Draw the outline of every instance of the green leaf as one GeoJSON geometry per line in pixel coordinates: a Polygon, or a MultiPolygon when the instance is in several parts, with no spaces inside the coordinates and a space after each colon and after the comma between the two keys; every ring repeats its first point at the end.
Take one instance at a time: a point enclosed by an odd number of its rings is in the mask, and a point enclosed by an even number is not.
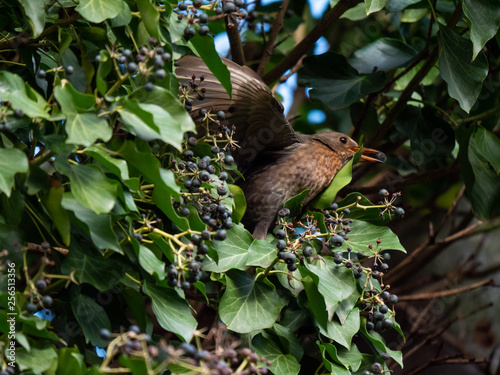
{"type": "Polygon", "coordinates": [[[56,86],[54,90],[54,95],[56,99],[61,107],[62,112],[66,115],[73,114],[86,111],[93,108],[95,105],[95,99],[93,95],[85,94],[78,91],[75,88],[70,82],[66,82],[60,86],[56,86]]]}
{"type": "Polygon", "coordinates": [[[239,223],[243,217],[247,207],[246,199],[242,190],[239,186],[232,184],[228,184],[229,189],[230,193],[234,194],[234,201],[232,219],[234,223],[239,223]]]}
{"type": "Polygon", "coordinates": [[[367,95],[380,90],[384,87],[385,81],[385,73],[380,71],[367,75],[360,75],[353,67],[349,65],[345,57],[329,52],[316,56],[310,56],[304,59],[304,66],[299,72],[299,85],[313,88],[309,91],[311,98],[320,100],[331,109],[336,110],[347,107],[353,103],[358,101],[367,95]]]}
{"type": "Polygon", "coordinates": [[[387,347],[383,338],[381,335],[374,331],[367,331],[366,326],[366,318],[362,317],[361,319],[360,332],[381,352],[385,352],[389,354],[391,358],[397,362],[403,368],[403,362],[402,353],[399,351],[393,351],[387,347]]]}
{"type": "Polygon", "coordinates": [[[340,190],[351,182],[352,178],[352,171],[353,159],[351,159],[334,177],[332,181],[328,187],[322,192],[315,197],[309,204],[310,207],[321,209],[327,209],[332,202],[334,202],[336,196],[340,190]]]}
{"type": "Polygon", "coordinates": [[[448,28],[441,25],[438,33],[439,51],[439,67],[442,78],[447,82],[449,95],[458,101],[462,109],[468,113],[476,102],[481,91],[482,83],[488,73],[488,63],[483,53],[479,54],[477,58],[471,62],[473,45],[471,41],[460,36],[448,28]]]}
{"type": "Polygon", "coordinates": [[[375,12],[379,11],[384,8],[388,1],[389,0],[365,0],[366,10],[366,14],[368,15],[375,12]]]}
{"type": "Polygon", "coordinates": [[[253,241],[252,235],[240,224],[235,224],[231,230],[227,231],[227,238],[223,241],[213,241],[213,248],[217,250],[219,260],[217,264],[212,260],[206,257],[203,265],[203,269],[210,272],[225,272],[231,269],[238,269],[243,270],[247,268],[246,264],[249,256],[248,251],[253,241]]]}
{"type": "Polygon", "coordinates": [[[247,333],[258,330],[272,327],[278,318],[284,303],[277,294],[275,288],[266,283],[259,281],[255,282],[251,275],[239,270],[231,270],[226,273],[226,280],[227,284],[225,292],[220,301],[219,310],[220,317],[230,330],[240,333],[247,333]]]}
{"type": "Polygon", "coordinates": [[[83,374],[86,369],[84,359],[84,355],[80,354],[78,349],[76,346],[72,348],[62,348],[58,350],[58,364],[57,375],[76,375],[83,374]]]}
{"type": "Polygon", "coordinates": [[[29,169],[28,161],[26,155],[20,150],[16,148],[12,148],[8,149],[4,148],[0,148],[0,191],[4,193],[9,197],[10,197],[12,189],[14,185],[14,178],[17,173],[27,173],[29,169]]]}
{"type": "Polygon", "coordinates": [[[297,375],[299,372],[301,367],[296,358],[289,354],[283,354],[278,345],[264,333],[260,333],[252,339],[252,344],[256,352],[260,356],[264,356],[273,363],[269,368],[274,375],[297,375]]]}
{"type": "Polygon", "coordinates": [[[22,348],[18,348],[16,351],[16,361],[21,371],[30,370],[34,373],[42,373],[48,370],[52,366],[52,362],[57,359],[57,354],[54,348],[51,347],[42,349],[35,348],[33,347],[29,352],[22,348]]]}
{"type": "Polygon", "coordinates": [[[19,76],[2,69],[0,72],[0,97],[3,102],[11,102],[14,109],[18,108],[22,109],[25,115],[34,118],[47,118],[49,117],[47,104],[43,97],[34,90],[30,88],[30,86],[24,83],[23,79],[19,76]]]}
{"type": "Polygon", "coordinates": [[[113,19],[119,14],[122,9],[123,5],[123,0],[108,0],[104,1],[100,0],[81,0],[75,9],[78,12],[87,20],[94,23],[99,23],[107,19],[113,19]]]}
{"type": "Polygon", "coordinates": [[[127,164],[125,160],[113,157],[104,150],[95,146],[88,146],[83,152],[91,156],[108,170],[112,173],[119,177],[123,180],[128,180],[129,178],[128,168],[127,164]]]}
{"type": "Polygon", "coordinates": [[[226,66],[222,61],[215,49],[214,41],[211,36],[201,36],[197,34],[188,41],[188,47],[198,56],[202,58],[206,65],[224,87],[231,100],[232,94],[232,85],[230,79],[230,73],[226,66]]]}
{"type": "Polygon", "coordinates": [[[404,66],[414,59],[418,55],[417,51],[408,45],[397,39],[389,38],[380,38],[373,42],[356,51],[350,61],[350,63],[359,73],[366,74],[372,73],[375,68],[379,71],[389,71],[404,66]]]}
{"type": "Polygon", "coordinates": [[[463,9],[466,16],[471,22],[470,38],[473,44],[473,54],[472,59],[475,59],[488,40],[494,37],[498,32],[500,25],[500,4],[494,0],[463,0],[463,9]]]}
{"type": "Polygon", "coordinates": [[[323,296],[328,320],[331,320],[336,309],[342,300],[349,298],[352,294],[357,293],[356,283],[353,274],[351,270],[344,267],[338,267],[330,257],[324,257],[324,260],[314,260],[312,263],[306,262],[304,264],[310,275],[316,284],[319,292],[323,296]]]}
{"type": "Polygon", "coordinates": [[[197,322],[191,313],[189,305],[185,300],[181,298],[177,292],[169,288],[163,288],[146,281],[143,286],[143,291],[151,298],[153,311],[160,325],[166,330],[174,333],[181,337],[184,341],[188,342],[192,340],[193,333],[197,326],[197,322]]]}
{"type": "Polygon", "coordinates": [[[104,328],[111,330],[111,323],[104,309],[99,304],[89,297],[80,293],[78,287],[74,287],[72,291],[71,304],[72,311],[85,337],[85,342],[100,347],[107,347],[108,343],[107,341],[100,337],[99,331],[104,328]]]}
{"type": "MultiPolygon", "coordinates": [[[[386,225],[389,218],[387,212],[382,218],[380,215],[381,210],[377,208],[368,208],[366,209],[359,207],[354,206],[349,208],[350,212],[349,217],[355,220],[361,220],[375,224],[380,225],[386,225]]],[[[366,207],[370,207],[375,206],[374,204],[361,194],[357,193],[350,193],[342,200],[338,204],[339,208],[344,207],[356,202],[361,205],[366,207]]]]}
{"type": "Polygon", "coordinates": [[[154,253],[150,249],[145,246],[141,245],[133,236],[131,240],[133,247],[140,264],[143,269],[151,275],[156,274],[159,280],[163,280],[166,276],[165,267],[165,263],[158,259],[154,253]]]}
{"type": "Polygon", "coordinates": [[[76,144],[85,146],[89,146],[94,143],[99,139],[103,140],[105,142],[109,141],[112,135],[112,130],[109,126],[106,120],[103,119],[92,113],[84,113],[82,114],[74,114],[67,116],[65,127],[68,137],[66,142],[70,144],[76,144]]]}
{"type": "Polygon", "coordinates": [[[146,29],[150,35],[159,38],[160,33],[159,32],[159,22],[160,16],[158,11],[152,3],[148,0],[137,0],[137,6],[139,11],[141,15],[142,20],[146,29]]]}
{"type": "Polygon", "coordinates": [[[410,161],[417,166],[422,166],[429,161],[450,156],[455,146],[455,135],[453,130],[447,122],[436,116],[433,109],[428,107],[420,108],[411,105],[407,105],[398,117],[395,126],[397,130],[410,138],[411,144],[411,148],[410,161]]]}
{"type": "Polygon", "coordinates": [[[73,243],[67,256],[65,257],[61,267],[63,274],[68,275],[73,271],[77,280],[81,283],[86,283],[91,285],[102,292],[112,289],[120,280],[129,268],[120,258],[109,257],[105,258],[100,254],[94,250],[90,249],[83,249],[81,244],[73,243]]]}
{"type": "Polygon", "coordinates": [[[284,203],[283,207],[288,208],[290,211],[290,217],[298,217],[301,213],[303,207],[302,203],[307,196],[309,194],[310,190],[305,190],[300,193],[289,199],[284,203]]]}
{"type": "Polygon", "coordinates": [[[28,21],[33,37],[36,38],[39,36],[44,29],[45,25],[45,19],[46,13],[45,9],[46,5],[51,1],[49,0],[40,0],[36,1],[28,0],[18,0],[28,21]]]}
{"type": "Polygon", "coordinates": [[[494,134],[482,127],[478,126],[471,134],[468,145],[461,142],[460,147],[461,153],[463,153],[462,147],[467,147],[467,153],[460,158],[467,157],[468,161],[468,165],[463,163],[462,168],[467,168],[468,172],[464,174],[467,195],[471,202],[475,216],[482,220],[488,219],[496,214],[500,213],[500,160],[498,157],[500,150],[500,142],[494,134]]]}
{"type": "Polygon", "coordinates": [[[248,258],[246,264],[248,266],[259,266],[267,269],[276,258],[277,254],[277,250],[275,246],[268,242],[264,240],[253,240],[253,241],[248,249],[248,258]]]}
{"type": "Polygon", "coordinates": [[[293,355],[299,362],[302,358],[304,353],[304,349],[294,333],[291,329],[280,324],[276,323],[273,327],[274,332],[275,332],[279,339],[281,344],[289,354],[293,355]]]}
{"type": "Polygon", "coordinates": [[[65,209],[74,213],[76,219],[82,222],[83,229],[89,234],[96,247],[102,250],[110,249],[122,254],[124,254],[120,246],[112,226],[111,217],[109,214],[97,214],[90,209],[84,206],[78,201],[73,193],[68,192],[63,195],[61,204],[65,209]]]}
{"type": "MultiPolygon", "coordinates": [[[[398,79],[395,84],[394,89],[398,91],[403,91],[414,77],[421,69],[424,64],[424,61],[423,60],[405,74],[398,79]]],[[[420,83],[421,85],[426,86],[432,85],[436,79],[439,75],[439,71],[437,67],[433,66],[427,75],[423,79],[420,83]]],[[[404,69],[402,68],[395,71],[395,76],[399,75],[404,69]]]]}
{"type": "Polygon", "coordinates": [[[348,375],[352,373],[346,370],[350,369],[352,371],[357,371],[359,368],[363,359],[362,355],[354,343],[349,349],[342,347],[338,348],[332,344],[328,343],[320,343],[318,340],[317,344],[321,351],[324,359],[325,366],[332,365],[333,370],[328,370],[333,373],[337,374],[345,374],[348,375]],[[326,355],[327,354],[335,361],[334,363],[330,362],[326,355]]]}
{"type": "Polygon", "coordinates": [[[62,239],[66,246],[69,246],[71,240],[69,215],[67,211],[63,209],[61,204],[63,196],[64,190],[64,186],[52,186],[49,191],[43,202],[52,220],[62,239]]]}
{"type": "Polygon", "coordinates": [[[359,309],[353,309],[344,322],[344,324],[342,324],[335,319],[327,322],[326,327],[323,327],[320,323],[319,328],[321,333],[346,348],[350,349],[352,339],[354,335],[358,332],[360,325],[360,320],[359,309]]]}
{"type": "Polygon", "coordinates": [[[370,252],[367,245],[373,245],[374,249],[376,244],[375,242],[379,237],[381,241],[379,248],[386,250],[397,250],[407,253],[401,244],[396,234],[393,233],[389,227],[379,226],[360,220],[356,220],[351,224],[352,230],[348,235],[348,239],[343,243],[339,250],[347,251],[347,247],[351,246],[353,252],[363,251],[368,256],[370,252]]]}
{"type": "Polygon", "coordinates": [[[411,5],[421,2],[421,0],[389,0],[389,12],[397,12],[402,10],[411,5]]]}

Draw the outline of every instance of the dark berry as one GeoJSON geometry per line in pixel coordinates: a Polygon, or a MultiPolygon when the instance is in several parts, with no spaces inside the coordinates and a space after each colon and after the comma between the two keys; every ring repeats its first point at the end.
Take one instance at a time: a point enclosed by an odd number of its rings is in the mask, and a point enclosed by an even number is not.
{"type": "Polygon", "coordinates": [[[181,289],[185,290],[189,290],[191,286],[191,283],[188,281],[183,281],[181,284],[181,289]]]}
{"type": "Polygon", "coordinates": [[[70,65],[69,65],[65,67],[65,71],[66,75],[72,75],[74,72],[74,67],[70,65]]]}
{"type": "Polygon", "coordinates": [[[374,313],[373,316],[374,321],[382,321],[384,318],[384,314],[381,314],[383,313],[377,311],[377,312],[374,313]]]}
{"type": "Polygon", "coordinates": [[[388,306],[386,305],[383,305],[379,306],[379,312],[383,314],[386,314],[388,311],[388,306]]]}
{"type": "Polygon", "coordinates": [[[343,256],[340,254],[335,254],[334,257],[334,262],[337,264],[341,264],[343,261],[343,256]]]}
{"type": "Polygon", "coordinates": [[[132,62],[129,62],[127,66],[127,70],[130,74],[134,74],[137,70],[138,68],[136,63],[132,62]]]}
{"type": "Polygon", "coordinates": [[[366,324],[366,329],[369,330],[373,330],[375,327],[374,323],[369,321],[367,321],[366,324]]]}
{"type": "Polygon", "coordinates": [[[277,254],[277,258],[279,259],[283,259],[285,254],[285,252],[283,251],[278,251],[277,254]]]}
{"type": "Polygon", "coordinates": [[[156,56],[154,59],[154,63],[155,67],[160,68],[162,68],[164,66],[164,62],[162,58],[160,57],[162,56],[156,56]]]}
{"type": "Polygon", "coordinates": [[[215,166],[211,165],[209,165],[206,170],[211,174],[215,174],[216,170],[215,166]]]}
{"type": "Polygon", "coordinates": [[[371,375],[371,372],[367,370],[363,371],[362,375],[371,375]]]}
{"type": "MultiPolygon", "coordinates": [[[[197,141],[196,137],[189,137],[188,140],[188,145],[191,146],[195,146],[197,145],[197,141]]],[[[198,166],[202,169],[206,168],[206,166],[205,166],[202,168],[198,163],[198,166]]]]}
{"type": "Polygon", "coordinates": [[[123,56],[128,57],[132,56],[132,51],[129,49],[124,49],[122,53],[123,56]]]}
{"type": "Polygon", "coordinates": [[[45,280],[40,279],[35,282],[35,286],[38,290],[42,291],[43,290],[47,287],[47,284],[45,280]]]}
{"type": "Polygon", "coordinates": [[[157,43],[157,39],[155,37],[151,37],[149,38],[149,42],[151,45],[155,45],[157,43]]]}
{"type": "Polygon", "coordinates": [[[186,159],[192,158],[194,155],[193,151],[191,150],[185,150],[183,154],[186,159]]]}
{"type": "Polygon", "coordinates": [[[228,179],[228,175],[227,172],[221,172],[218,177],[221,181],[226,181],[228,179]]]}
{"type": "Polygon", "coordinates": [[[279,229],[275,231],[275,237],[278,239],[284,239],[286,237],[286,233],[283,229],[279,229]]]}
{"type": "Polygon", "coordinates": [[[290,215],[290,210],[288,208],[284,208],[278,211],[278,215],[281,217],[285,217],[289,215],[290,215]]]}
{"type": "Polygon", "coordinates": [[[40,69],[37,73],[37,77],[41,79],[44,79],[46,76],[46,71],[42,69],[40,69]]]}
{"type": "Polygon", "coordinates": [[[181,11],[186,11],[188,8],[187,4],[184,2],[182,2],[178,4],[178,9],[181,11]]]}
{"type": "Polygon", "coordinates": [[[52,306],[53,302],[53,300],[51,296],[44,296],[42,300],[42,303],[44,307],[48,307],[52,306]]]}
{"type": "Polygon", "coordinates": [[[283,261],[284,260],[286,264],[292,264],[296,262],[296,258],[295,254],[291,253],[285,253],[283,257],[283,261]]]}
{"type": "Polygon", "coordinates": [[[154,84],[151,82],[147,82],[144,87],[146,91],[150,91],[149,92],[154,90],[154,84]]]}
{"type": "Polygon", "coordinates": [[[208,15],[204,13],[203,13],[201,14],[200,14],[199,18],[199,22],[202,23],[208,23],[209,19],[208,15]]]}
{"type": "Polygon", "coordinates": [[[232,2],[228,1],[229,2],[224,3],[223,8],[223,12],[226,13],[231,13],[237,11],[237,9],[236,5],[232,2]]]}
{"type": "Polygon", "coordinates": [[[389,360],[391,357],[389,353],[384,352],[380,354],[381,358],[385,361],[389,360]]]}
{"type": "Polygon", "coordinates": [[[204,170],[205,171],[201,171],[199,175],[199,179],[204,182],[205,182],[209,181],[210,177],[210,176],[209,172],[204,170]]]}
{"type": "Polygon", "coordinates": [[[195,355],[196,351],[196,347],[194,345],[186,343],[182,343],[179,347],[183,352],[184,350],[185,355],[190,356],[191,356],[195,355]]]}
{"type": "Polygon", "coordinates": [[[180,211],[180,216],[185,217],[189,216],[190,212],[190,211],[187,207],[183,207],[180,211]]]}
{"type": "Polygon", "coordinates": [[[212,146],[211,148],[211,152],[215,154],[218,154],[220,152],[220,148],[217,146],[212,146]]]}
{"type": "Polygon", "coordinates": [[[128,61],[127,60],[126,56],[121,55],[121,57],[120,55],[117,59],[117,62],[120,64],[124,64],[128,61]]]}
{"type": "Polygon", "coordinates": [[[36,305],[32,303],[27,303],[25,309],[26,307],[27,312],[31,314],[37,311],[37,305],[36,305]]]}
{"type": "Polygon", "coordinates": [[[221,121],[225,119],[225,112],[223,111],[219,111],[218,110],[217,115],[218,120],[222,120],[221,121]]]}
{"type": "Polygon", "coordinates": [[[392,258],[391,257],[390,253],[386,253],[388,252],[384,253],[383,252],[382,256],[384,259],[384,260],[388,261],[392,258]]]}
{"type": "Polygon", "coordinates": [[[380,296],[384,301],[388,301],[390,297],[390,293],[386,291],[383,291],[380,295],[380,296]]]}
{"type": "Polygon", "coordinates": [[[195,8],[199,8],[203,5],[203,1],[201,0],[194,0],[193,3],[193,4],[195,8]]]}
{"type": "Polygon", "coordinates": [[[347,260],[345,263],[345,266],[348,268],[352,268],[353,266],[353,262],[351,260],[347,260]]]}
{"type": "Polygon", "coordinates": [[[234,159],[231,155],[227,155],[224,159],[224,164],[228,166],[230,166],[234,163],[234,159]]]}
{"type": "Polygon", "coordinates": [[[283,240],[279,240],[276,245],[277,249],[281,251],[286,249],[287,245],[285,241],[283,240]]]}
{"type": "Polygon", "coordinates": [[[312,247],[310,246],[308,246],[304,248],[302,254],[306,257],[310,257],[312,254],[312,247]]]}
{"type": "Polygon", "coordinates": [[[196,234],[193,234],[191,238],[191,242],[195,245],[199,245],[201,243],[201,239],[200,235],[196,234]]]}
{"type": "Polygon", "coordinates": [[[405,213],[404,209],[400,207],[399,207],[397,208],[396,208],[395,212],[396,216],[401,217],[403,217],[405,213]]]}
{"type": "Polygon", "coordinates": [[[201,25],[199,28],[199,32],[200,36],[204,36],[208,35],[209,31],[209,27],[205,25],[201,25]]]}
{"type": "Polygon", "coordinates": [[[339,235],[334,235],[336,236],[332,236],[330,240],[330,244],[334,246],[334,247],[338,247],[342,246],[343,242],[344,242],[344,238],[343,238],[339,235]]]}
{"type": "Polygon", "coordinates": [[[161,55],[162,59],[166,62],[171,60],[171,54],[167,52],[166,52],[161,55]]]}
{"type": "Polygon", "coordinates": [[[197,250],[198,254],[200,255],[204,255],[208,254],[209,249],[207,245],[202,243],[203,244],[198,245],[197,250]]]}
{"type": "Polygon", "coordinates": [[[184,38],[187,40],[195,36],[195,30],[191,27],[186,27],[186,29],[184,31],[184,38]]]}
{"type": "Polygon", "coordinates": [[[389,268],[390,267],[386,264],[388,263],[382,263],[379,267],[382,272],[386,272],[389,268]]]}
{"type": "Polygon", "coordinates": [[[385,328],[392,328],[394,324],[393,320],[389,318],[385,318],[387,319],[384,319],[382,323],[385,328]]]}
{"type": "Polygon", "coordinates": [[[141,48],[140,46],[139,53],[144,56],[147,55],[148,51],[148,48],[144,46],[142,46],[141,48]]]}
{"type": "Polygon", "coordinates": [[[227,188],[223,186],[219,186],[218,188],[217,186],[217,193],[221,196],[223,196],[227,194],[227,188]]]}
{"type": "Polygon", "coordinates": [[[334,210],[334,211],[338,209],[338,204],[336,203],[332,203],[329,207],[330,210],[334,210]]]}
{"type": "Polygon", "coordinates": [[[141,333],[140,328],[136,325],[131,325],[128,329],[128,331],[135,332],[133,333],[139,334],[141,333]]]}
{"type": "Polygon", "coordinates": [[[380,197],[383,197],[381,198],[388,196],[389,194],[389,193],[386,189],[382,189],[378,191],[380,192],[378,193],[380,197]]]}
{"type": "Polygon", "coordinates": [[[346,207],[343,211],[344,214],[350,214],[350,210],[347,208],[346,207]]]}
{"type": "Polygon", "coordinates": [[[227,238],[227,234],[226,230],[222,229],[221,229],[217,231],[214,237],[215,240],[223,241],[224,240],[227,238]]]}
{"type": "Polygon", "coordinates": [[[104,328],[102,328],[101,330],[100,328],[99,334],[102,339],[107,340],[110,338],[111,333],[108,329],[104,328]]]}
{"type": "Polygon", "coordinates": [[[398,302],[398,298],[397,295],[393,294],[389,296],[388,302],[390,302],[392,304],[396,304],[398,302]]]}
{"type": "Polygon", "coordinates": [[[371,365],[371,371],[375,374],[380,374],[382,371],[382,365],[380,363],[376,362],[371,365]]]}
{"type": "Polygon", "coordinates": [[[14,112],[14,116],[18,118],[22,118],[24,115],[23,110],[21,109],[15,109],[14,112]]]}

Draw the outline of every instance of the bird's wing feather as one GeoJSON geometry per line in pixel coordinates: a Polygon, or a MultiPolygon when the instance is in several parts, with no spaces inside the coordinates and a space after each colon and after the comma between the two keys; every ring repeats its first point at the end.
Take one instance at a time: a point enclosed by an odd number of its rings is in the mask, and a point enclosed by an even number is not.
{"type": "Polygon", "coordinates": [[[267,152],[279,151],[292,144],[301,142],[299,135],[294,131],[284,116],[283,107],[266,85],[254,71],[247,67],[239,65],[227,59],[222,59],[230,73],[233,90],[231,100],[224,88],[205,64],[202,59],[194,56],[185,56],[179,60],[175,73],[180,83],[190,83],[193,75],[197,77],[197,81],[202,75],[204,79],[197,88],[206,88],[205,97],[202,101],[195,97],[191,112],[193,119],[198,123],[202,122],[202,117],[199,113],[199,109],[204,108],[215,113],[221,110],[225,112],[226,118],[221,122],[229,127],[235,126],[235,132],[234,139],[239,142],[240,148],[233,153],[238,164],[243,169],[255,164],[258,158],[267,152]]]}

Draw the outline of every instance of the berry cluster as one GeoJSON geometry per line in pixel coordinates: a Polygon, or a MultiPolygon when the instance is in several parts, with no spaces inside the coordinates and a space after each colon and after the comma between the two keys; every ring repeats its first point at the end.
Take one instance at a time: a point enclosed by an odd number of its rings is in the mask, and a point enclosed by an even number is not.
{"type": "Polygon", "coordinates": [[[272,364],[265,356],[260,357],[248,348],[243,348],[236,350],[230,348],[218,348],[215,352],[207,351],[189,343],[181,343],[177,347],[161,339],[155,344],[149,335],[141,332],[138,326],[132,325],[125,332],[118,334],[112,333],[106,328],[100,329],[100,337],[110,341],[107,348],[106,355],[100,368],[104,373],[117,357],[124,354],[130,357],[146,360],[153,369],[165,369],[171,365],[191,371],[190,373],[221,375],[237,374],[242,375],[265,375],[269,373],[268,367],[272,364]]]}
{"type": "Polygon", "coordinates": [[[5,131],[12,131],[14,127],[12,126],[10,121],[8,117],[13,116],[17,119],[21,119],[24,117],[24,113],[22,109],[18,108],[16,109],[12,109],[12,103],[8,101],[0,102],[0,132],[5,131]]]}

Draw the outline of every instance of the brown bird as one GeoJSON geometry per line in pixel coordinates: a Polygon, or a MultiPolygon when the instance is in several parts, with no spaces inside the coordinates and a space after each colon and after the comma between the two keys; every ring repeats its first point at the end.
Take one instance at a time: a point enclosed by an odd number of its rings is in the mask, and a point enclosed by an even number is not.
{"type": "MultiPolygon", "coordinates": [[[[231,74],[232,94],[231,100],[224,88],[200,58],[192,56],[185,56],[179,60],[176,75],[179,81],[184,84],[184,88],[195,93],[191,114],[196,123],[202,122],[204,115],[200,113],[200,109],[204,108],[212,113],[223,111],[226,117],[220,123],[236,130],[233,137],[239,147],[232,152],[239,169],[245,177],[238,183],[244,192],[247,202],[247,210],[242,221],[248,230],[253,231],[253,238],[264,239],[279,210],[287,200],[305,190],[311,190],[302,203],[306,204],[330,184],[334,177],[360,148],[358,144],[345,134],[334,132],[322,132],[312,135],[302,135],[295,132],[285,117],[282,104],[276,99],[271,91],[256,73],[248,67],[241,66],[227,59],[222,59],[231,74]]],[[[376,150],[363,148],[361,160],[372,162],[384,162],[386,158],[384,154],[376,150]]]]}

